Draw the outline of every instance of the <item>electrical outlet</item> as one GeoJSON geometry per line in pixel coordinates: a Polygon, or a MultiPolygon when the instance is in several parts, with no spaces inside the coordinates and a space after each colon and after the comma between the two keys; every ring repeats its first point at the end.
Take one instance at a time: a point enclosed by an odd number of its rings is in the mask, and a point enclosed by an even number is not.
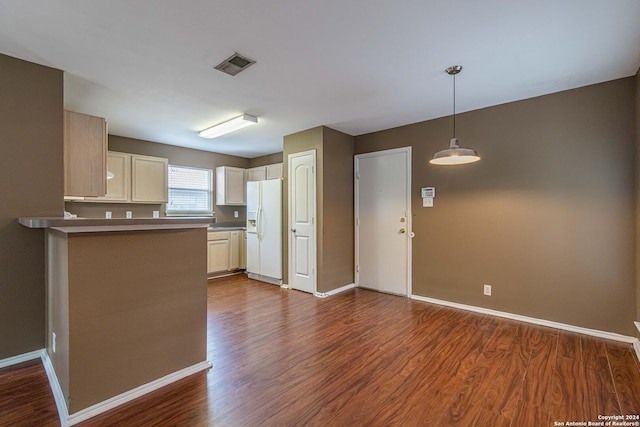
{"type": "Polygon", "coordinates": [[[56,353],[56,336],[55,332],[52,332],[52,352],[55,353],[56,353]]]}
{"type": "Polygon", "coordinates": [[[492,294],[492,286],[489,284],[484,284],[484,295],[489,296],[493,295],[492,294]]]}

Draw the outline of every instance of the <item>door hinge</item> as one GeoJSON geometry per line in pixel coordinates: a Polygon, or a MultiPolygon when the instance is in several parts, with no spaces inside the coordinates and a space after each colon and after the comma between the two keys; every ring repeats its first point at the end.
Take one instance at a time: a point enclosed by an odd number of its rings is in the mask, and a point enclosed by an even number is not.
{"type": "Polygon", "coordinates": [[[356,265],[356,272],[359,272],[359,265],[356,265]]]}

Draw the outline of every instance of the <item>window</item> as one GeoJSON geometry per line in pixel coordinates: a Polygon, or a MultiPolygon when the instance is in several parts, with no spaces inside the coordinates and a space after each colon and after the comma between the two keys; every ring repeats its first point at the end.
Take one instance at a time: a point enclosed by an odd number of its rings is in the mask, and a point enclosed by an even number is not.
{"type": "Polygon", "coordinates": [[[192,167],[169,165],[168,172],[168,202],[166,206],[166,214],[171,215],[213,215],[212,190],[212,170],[192,167]]]}

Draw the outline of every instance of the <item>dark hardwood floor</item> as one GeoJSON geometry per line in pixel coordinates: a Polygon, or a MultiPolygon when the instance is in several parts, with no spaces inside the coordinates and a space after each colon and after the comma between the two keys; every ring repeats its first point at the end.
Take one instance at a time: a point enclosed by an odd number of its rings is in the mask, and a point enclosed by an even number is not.
{"type": "MultiPolygon", "coordinates": [[[[84,426],[389,426],[554,426],[554,422],[597,421],[599,415],[640,415],[640,367],[630,345],[363,290],[353,290],[325,299],[249,280],[243,275],[209,281],[208,312],[208,357],[213,369],[197,374],[80,424],[84,426]]],[[[0,425],[58,425],[50,415],[56,411],[51,395],[42,390],[47,378],[39,363],[0,371],[0,425]]]]}
{"type": "Polygon", "coordinates": [[[2,369],[0,369],[0,426],[59,426],[59,418],[53,397],[44,368],[39,360],[33,360],[2,369]]]}

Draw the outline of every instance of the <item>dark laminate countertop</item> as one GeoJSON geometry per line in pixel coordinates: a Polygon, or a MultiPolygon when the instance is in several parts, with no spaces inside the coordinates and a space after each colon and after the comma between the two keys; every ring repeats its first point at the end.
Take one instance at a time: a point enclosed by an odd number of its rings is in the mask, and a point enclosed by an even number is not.
{"type": "Polygon", "coordinates": [[[50,228],[68,233],[87,232],[122,231],[149,230],[177,229],[192,228],[207,228],[214,220],[210,217],[173,217],[151,218],[133,218],[129,219],[117,218],[113,219],[95,218],[74,218],[52,217],[22,217],[17,220],[22,225],[29,228],[50,228]]]}

